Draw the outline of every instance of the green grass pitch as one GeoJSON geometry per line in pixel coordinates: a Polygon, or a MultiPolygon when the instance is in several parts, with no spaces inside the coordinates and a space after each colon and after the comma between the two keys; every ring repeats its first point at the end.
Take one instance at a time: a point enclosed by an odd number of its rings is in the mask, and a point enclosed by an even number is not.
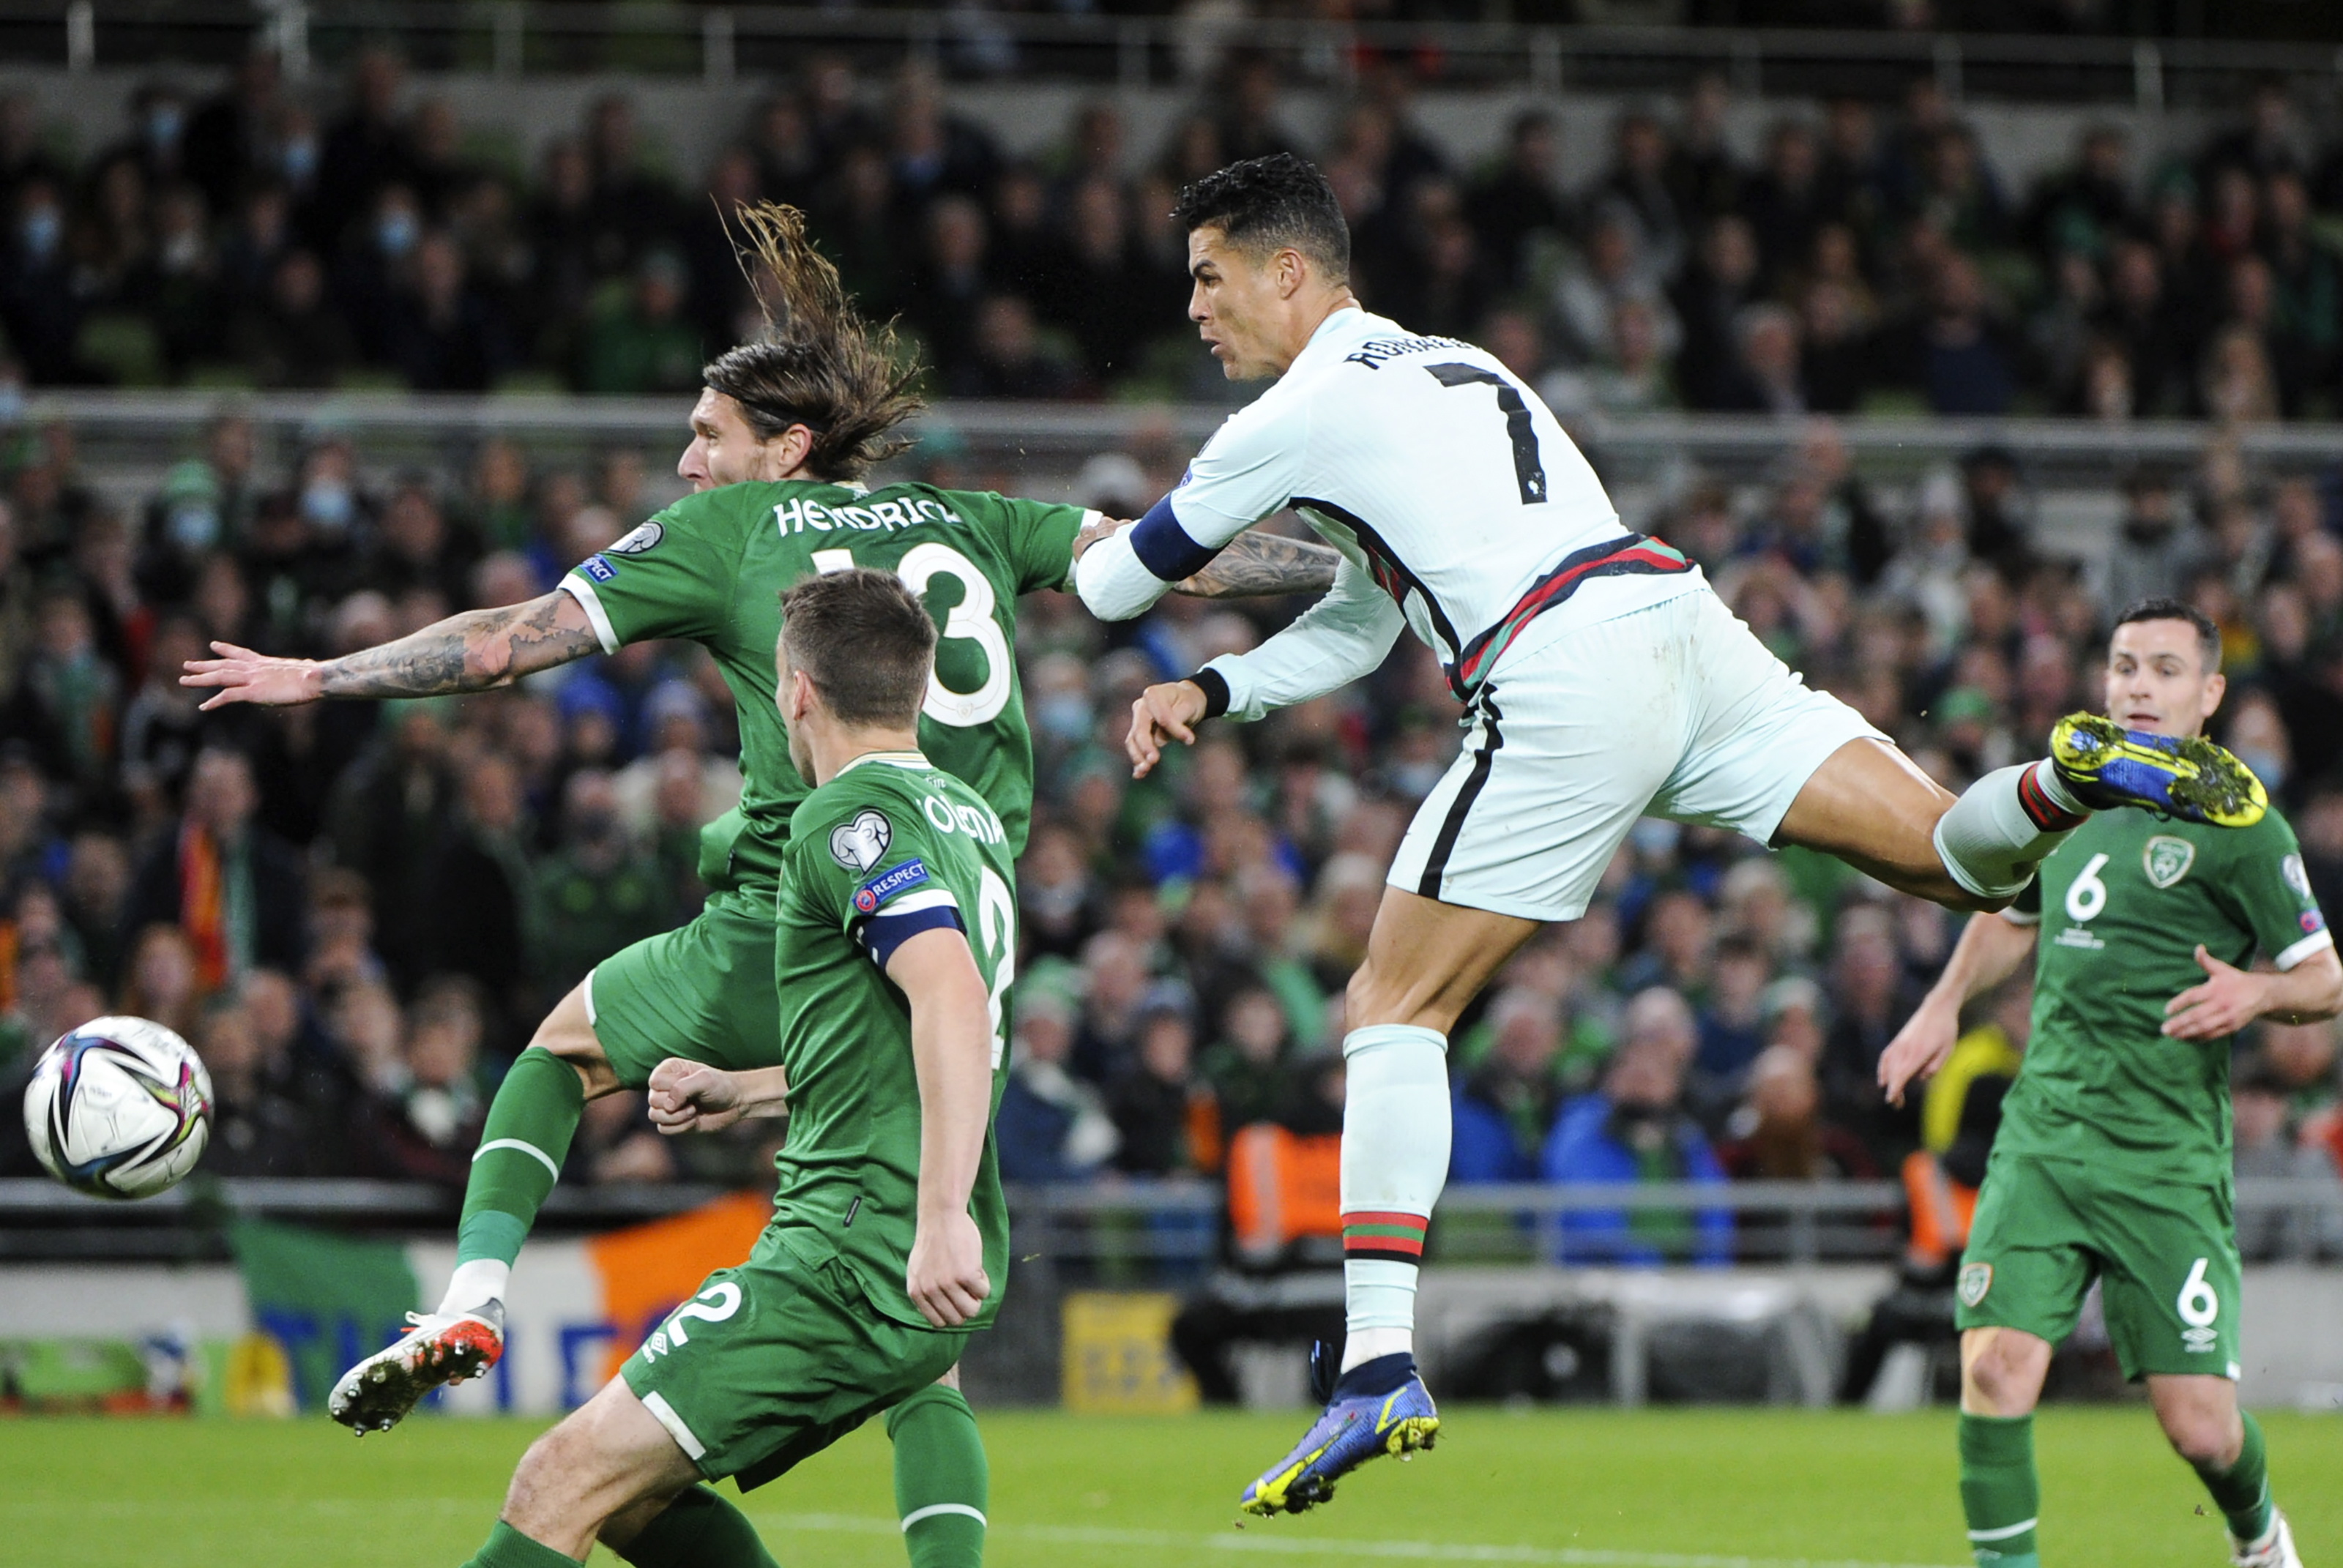
{"type": "MultiPolygon", "coordinates": [[[[1007,1412],[982,1417],[992,1462],[992,1568],[1160,1568],[1211,1563],[1590,1564],[1612,1568],[1786,1568],[1787,1564],[1958,1565],[1966,1560],[1956,1503],[1953,1416],[1744,1411],[1523,1412],[1458,1407],[1436,1451],[1405,1465],[1380,1460],[1345,1483],[1336,1504],[1308,1515],[1232,1528],[1233,1501],[1245,1480],[1299,1434],[1299,1415],[1217,1415],[1142,1420],[1007,1412]]],[[[0,1562],[51,1568],[144,1568],[159,1562],[239,1568],[458,1568],[484,1538],[512,1464],[540,1423],[425,1420],[361,1442],[315,1417],[294,1422],[0,1420],[0,1562]]],[[[2046,1562],[2063,1565],[2216,1565],[2227,1561],[2217,1520],[2197,1513],[2203,1493],[2137,1407],[2054,1408],[2038,1420],[2046,1562]]],[[[877,1422],[747,1502],[783,1568],[900,1568],[886,1440],[877,1422]]],[[[2276,1488],[2312,1564],[2343,1563],[2343,1418],[2267,1415],[2276,1488]]]]}

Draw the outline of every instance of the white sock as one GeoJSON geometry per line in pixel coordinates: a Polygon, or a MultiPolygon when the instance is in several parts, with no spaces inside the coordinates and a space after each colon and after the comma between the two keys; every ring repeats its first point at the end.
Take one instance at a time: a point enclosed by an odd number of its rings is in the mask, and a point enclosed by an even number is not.
{"type": "Polygon", "coordinates": [[[1933,840],[1946,872],[1964,889],[1983,899],[2012,898],[2031,880],[2036,868],[2087,815],[2046,761],[2006,767],[1986,775],[1962,794],[1936,824],[1933,840]]]}
{"type": "Polygon", "coordinates": [[[508,1284],[510,1264],[495,1259],[478,1259],[458,1264],[437,1311],[439,1315],[456,1315],[477,1311],[491,1302],[500,1302],[508,1284]]]}
{"type": "Polygon", "coordinates": [[[1341,1193],[1345,1250],[1346,1340],[1342,1372],[1378,1356],[1412,1351],[1416,1285],[1425,1223],[1443,1188],[1450,1156],[1452,1124],[1443,1036],[1435,1030],[1405,1025],[1374,1025],[1353,1030],[1345,1037],[1346,1086],[1341,1161],[1341,1193]]]}

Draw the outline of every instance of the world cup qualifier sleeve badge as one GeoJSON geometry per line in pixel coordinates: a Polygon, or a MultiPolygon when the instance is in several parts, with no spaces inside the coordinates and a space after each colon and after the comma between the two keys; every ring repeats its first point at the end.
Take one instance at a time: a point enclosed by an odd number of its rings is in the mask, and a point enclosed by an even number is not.
{"type": "Polygon", "coordinates": [[[885,855],[892,840],[892,826],[886,815],[876,809],[865,809],[857,813],[850,820],[833,829],[828,840],[830,853],[840,868],[867,876],[885,855]]]}
{"type": "Polygon", "coordinates": [[[1964,1262],[1957,1276],[1956,1292],[1959,1301],[1964,1306],[1973,1309],[1978,1306],[1989,1292],[1995,1271],[1991,1262],[1964,1262]]]}

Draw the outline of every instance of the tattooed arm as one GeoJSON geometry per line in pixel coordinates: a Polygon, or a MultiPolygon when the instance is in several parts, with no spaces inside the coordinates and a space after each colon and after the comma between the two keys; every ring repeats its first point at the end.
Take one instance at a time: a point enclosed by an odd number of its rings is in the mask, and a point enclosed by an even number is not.
{"type": "Polygon", "coordinates": [[[208,709],[229,704],[296,705],[327,698],[408,698],[475,691],[503,686],[523,676],[598,652],[601,646],[578,599],[558,589],[520,605],[462,612],[391,642],[325,661],[273,658],[218,641],[210,646],[220,658],[187,661],[181,685],[218,689],[202,707],[208,709]]]}
{"type": "Polygon", "coordinates": [[[1239,534],[1202,570],[1175,586],[1174,591],[1212,598],[1323,593],[1332,588],[1342,556],[1330,547],[1267,532],[1256,528],[1239,534]]]}
{"type": "MultiPolygon", "coordinates": [[[[1207,598],[1322,594],[1331,588],[1342,557],[1326,545],[1296,539],[1254,528],[1239,534],[1202,570],[1174,586],[1172,591],[1207,598]]],[[[1125,520],[1101,518],[1084,527],[1074,544],[1077,560],[1091,542],[1134,525],[1125,520]]]]}

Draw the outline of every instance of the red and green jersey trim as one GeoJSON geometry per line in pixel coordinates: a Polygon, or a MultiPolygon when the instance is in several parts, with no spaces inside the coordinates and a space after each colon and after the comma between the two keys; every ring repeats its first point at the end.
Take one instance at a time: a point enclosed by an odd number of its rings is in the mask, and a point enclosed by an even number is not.
{"type": "Polygon", "coordinates": [[[1353,1211],[1342,1214],[1344,1258],[1348,1260],[1381,1260],[1420,1264],[1429,1220],[1424,1216],[1395,1211],[1353,1211]]]}
{"type": "Polygon", "coordinates": [[[1680,552],[1652,537],[1632,534],[1621,540],[1608,541],[1572,553],[1536,582],[1499,622],[1467,643],[1449,676],[1452,688],[1460,698],[1468,698],[1532,620],[1566,599],[1588,578],[1609,576],[1674,574],[1688,571],[1692,564],[1680,552]]]}

